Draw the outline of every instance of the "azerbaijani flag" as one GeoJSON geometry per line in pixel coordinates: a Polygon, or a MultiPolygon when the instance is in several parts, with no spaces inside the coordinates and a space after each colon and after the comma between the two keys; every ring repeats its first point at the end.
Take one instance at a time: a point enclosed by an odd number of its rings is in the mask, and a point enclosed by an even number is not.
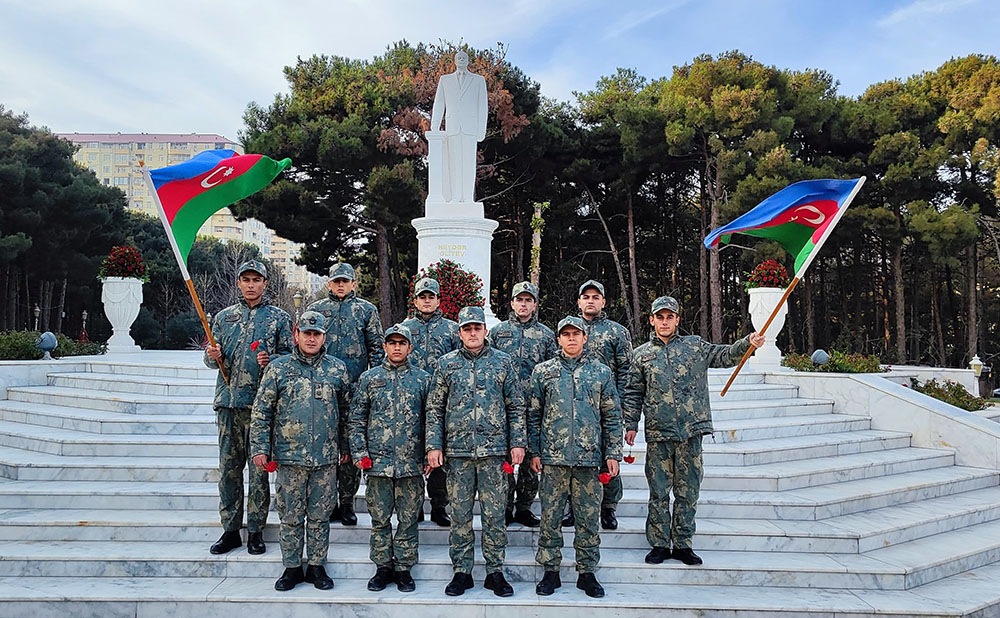
{"type": "Polygon", "coordinates": [[[768,197],[754,208],[728,224],[713,231],[704,240],[704,245],[710,249],[722,242],[729,243],[733,234],[738,233],[778,241],[795,259],[794,275],[800,277],[841,217],[865,180],[861,178],[849,180],[810,180],[797,182],[768,197]]]}
{"type": "Polygon", "coordinates": [[[232,150],[207,150],[182,163],[148,171],[148,181],[157,199],[161,218],[186,279],[186,261],[199,229],[217,211],[262,189],[292,163],[287,157],[279,162],[260,154],[238,155],[232,150]]]}

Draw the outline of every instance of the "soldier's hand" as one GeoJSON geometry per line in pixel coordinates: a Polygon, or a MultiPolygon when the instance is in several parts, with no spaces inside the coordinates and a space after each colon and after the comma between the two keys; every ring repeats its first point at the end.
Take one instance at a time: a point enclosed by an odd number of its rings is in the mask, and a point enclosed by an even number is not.
{"type": "Polygon", "coordinates": [[[270,356],[266,351],[262,350],[257,353],[257,361],[260,367],[263,368],[267,366],[270,361],[270,356]]]}
{"type": "Polygon", "coordinates": [[[628,445],[633,446],[634,444],[637,433],[638,432],[634,430],[630,430],[625,433],[625,441],[628,445]]]}
{"type": "Polygon", "coordinates": [[[221,344],[217,344],[213,346],[211,345],[206,347],[206,352],[209,358],[214,361],[218,362],[222,357],[221,344]]]}
{"type": "Polygon", "coordinates": [[[619,473],[619,462],[613,458],[606,460],[609,473],[611,477],[616,477],[619,473]]]}
{"type": "Polygon", "coordinates": [[[440,449],[436,449],[428,452],[427,456],[427,460],[430,468],[436,468],[441,466],[443,462],[443,454],[440,449]]]}
{"type": "Polygon", "coordinates": [[[343,464],[350,462],[351,458],[350,459],[350,454],[344,454],[340,455],[340,463],[343,464]]]}
{"type": "Polygon", "coordinates": [[[541,472],[542,466],[540,457],[531,457],[530,467],[536,474],[541,472]]]}
{"type": "Polygon", "coordinates": [[[749,341],[751,345],[755,348],[759,348],[764,345],[765,341],[765,336],[757,331],[749,336],[749,341]]]}
{"type": "Polygon", "coordinates": [[[269,458],[264,454],[259,454],[252,457],[252,461],[255,466],[260,469],[264,470],[269,458]]]}
{"type": "Polygon", "coordinates": [[[518,465],[523,462],[525,453],[525,449],[516,447],[510,450],[511,460],[512,465],[518,465]]]}

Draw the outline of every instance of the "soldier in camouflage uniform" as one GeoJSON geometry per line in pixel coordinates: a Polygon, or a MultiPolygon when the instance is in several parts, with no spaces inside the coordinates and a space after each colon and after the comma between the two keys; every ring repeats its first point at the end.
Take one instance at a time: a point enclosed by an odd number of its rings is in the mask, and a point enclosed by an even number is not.
{"type": "MultiPolygon", "coordinates": [[[[626,385],[628,373],[632,360],[632,345],[630,333],[624,326],[607,318],[604,309],[606,302],[604,285],[596,281],[590,279],[579,287],[578,307],[587,327],[588,340],[584,351],[611,368],[616,387],[620,395],[626,385]]],[[[623,495],[623,487],[620,477],[616,476],[604,487],[601,512],[601,524],[604,529],[613,530],[617,529],[616,508],[623,495]]],[[[562,524],[572,526],[573,516],[571,509],[569,515],[562,524]]],[[[608,471],[602,468],[603,473],[608,471]]]]}
{"type": "Polygon", "coordinates": [[[240,265],[237,274],[237,286],[243,298],[240,302],[222,310],[213,319],[212,332],[217,345],[205,348],[204,363],[211,368],[224,367],[229,383],[219,373],[214,400],[219,436],[219,478],[220,515],[224,533],[210,549],[212,554],[223,554],[242,545],[239,530],[242,526],[244,493],[243,469],[249,465],[249,477],[246,506],[248,535],[247,543],[249,554],[262,554],[266,550],[262,534],[269,508],[270,496],[267,475],[250,465],[249,440],[250,412],[264,369],[272,359],[292,352],[291,320],[286,312],[264,301],[267,279],[267,269],[261,262],[254,260],[240,265]]]}
{"type": "MultiPolygon", "coordinates": [[[[414,305],[417,311],[415,316],[401,322],[411,331],[413,348],[408,358],[412,365],[429,373],[434,371],[439,357],[462,346],[458,333],[458,323],[443,317],[440,307],[440,285],[436,279],[425,277],[417,281],[414,286],[414,305]]],[[[432,469],[428,476],[426,484],[431,506],[431,521],[443,527],[450,527],[450,519],[447,513],[448,504],[445,471],[443,467],[432,469]]],[[[423,511],[422,506],[417,520],[423,521],[423,511]]]]}
{"type": "Polygon", "coordinates": [[[541,596],[551,595],[561,584],[559,573],[563,540],[560,522],[567,500],[572,503],[575,516],[574,545],[578,575],[577,587],[593,598],[603,597],[605,593],[594,574],[600,558],[600,497],[599,468],[604,464],[612,477],[617,476],[621,456],[622,420],[618,395],[611,372],[606,366],[583,353],[586,338],[584,321],[576,316],[563,318],[558,325],[560,356],[537,365],[532,375],[527,417],[528,442],[532,468],[541,474],[542,522],[536,561],[544,567],[545,573],[535,590],[541,596]]]}
{"type": "MultiPolygon", "coordinates": [[[[346,365],[352,384],[371,366],[378,366],[383,359],[382,339],[383,333],[377,309],[373,304],[356,296],[356,276],[353,267],[346,263],[337,263],[330,268],[327,286],[329,291],[328,298],[315,301],[306,310],[320,312],[327,319],[326,330],[327,337],[326,344],[328,354],[339,359],[346,365]]],[[[339,505],[335,504],[330,516],[330,521],[340,520],[343,525],[353,526],[357,524],[354,500],[360,485],[360,472],[351,462],[337,468],[339,505]]]]}
{"type": "Polygon", "coordinates": [[[299,319],[296,331],[296,347],[292,354],[276,359],[265,372],[252,412],[251,441],[254,465],[262,471],[270,460],[278,464],[276,477],[277,503],[280,520],[280,542],[284,572],[274,585],[276,590],[286,591],[305,580],[318,589],[327,590],[335,585],[324,570],[329,546],[329,514],[334,498],[333,484],[338,463],[347,462],[346,421],[350,379],[343,362],[325,353],[325,316],[308,310],[299,319]],[[307,555],[307,568],[302,574],[302,554],[304,541],[307,555]]]}
{"type": "Polygon", "coordinates": [[[645,416],[644,429],[646,445],[645,471],[650,491],[645,535],[652,548],[645,558],[646,563],[658,564],[670,558],[692,565],[702,564],[702,559],[693,552],[691,545],[695,527],[695,513],[703,474],[702,453],[702,437],[713,432],[707,377],[708,367],[727,367],[735,365],[750,346],[758,347],[763,344],[764,337],[757,332],[730,345],[713,345],[697,336],[677,336],[680,308],[675,298],[664,296],[653,301],[650,323],[653,327],[649,342],[636,348],[627,386],[622,396],[627,444],[634,444],[640,416],[645,416]],[[669,495],[672,490],[674,497],[673,517],[670,511],[669,495]]]}
{"type": "MultiPolygon", "coordinates": [[[[507,321],[499,323],[489,331],[489,339],[494,347],[509,354],[512,358],[518,373],[519,383],[526,397],[530,391],[530,381],[532,372],[537,364],[555,357],[559,353],[553,331],[537,320],[539,295],[537,287],[526,280],[515,285],[512,290],[511,313],[507,321]]],[[[517,522],[529,527],[538,527],[539,521],[529,509],[538,493],[538,477],[526,462],[518,467],[516,482],[510,483],[505,518],[507,524],[517,522]]]]}
{"type": "Polygon", "coordinates": [[[484,586],[499,596],[511,596],[514,590],[505,579],[502,570],[507,539],[503,515],[507,495],[506,456],[516,465],[522,462],[526,443],[525,426],[525,403],[510,356],[491,347],[486,339],[485,316],[482,307],[464,307],[458,315],[463,348],[440,357],[426,406],[426,448],[430,467],[441,466],[447,454],[449,497],[452,509],[452,524],[450,534],[450,555],[455,575],[444,591],[450,596],[459,596],[474,585],[471,573],[474,559],[473,504],[478,491],[482,520],[482,548],[487,574],[484,586]]]}
{"type": "Polygon", "coordinates": [[[398,323],[385,331],[384,349],[386,356],[381,365],[364,372],[355,387],[351,405],[349,428],[350,449],[355,466],[367,471],[366,498],[372,521],[369,556],[378,569],[368,583],[368,590],[381,591],[393,580],[401,592],[412,592],[416,586],[409,571],[418,559],[418,515],[421,511],[424,493],[423,474],[425,470],[424,429],[424,411],[431,375],[409,364],[408,357],[412,349],[410,330],[398,323]],[[392,538],[391,517],[394,511],[397,517],[396,536],[392,538]]]}

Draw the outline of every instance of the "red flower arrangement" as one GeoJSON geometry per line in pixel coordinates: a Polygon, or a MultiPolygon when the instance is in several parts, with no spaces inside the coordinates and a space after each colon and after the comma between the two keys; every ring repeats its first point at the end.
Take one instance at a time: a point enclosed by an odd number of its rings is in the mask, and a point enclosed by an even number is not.
{"type": "Polygon", "coordinates": [[[611,477],[609,473],[602,473],[600,474],[599,475],[599,480],[601,484],[605,485],[609,483],[611,479],[611,477]]]}
{"type": "Polygon", "coordinates": [[[360,460],[360,469],[366,470],[372,468],[373,464],[372,460],[367,455],[360,460]]]}
{"type": "Polygon", "coordinates": [[[273,473],[277,470],[278,466],[277,462],[272,460],[267,462],[265,466],[265,471],[269,473],[273,473]]]}
{"type": "Polygon", "coordinates": [[[98,278],[102,280],[109,277],[136,278],[148,283],[149,278],[138,249],[130,246],[115,246],[103,261],[99,269],[98,278]]]}
{"type": "Polygon", "coordinates": [[[763,287],[771,287],[782,288],[786,287],[790,284],[788,273],[784,266],[775,260],[767,260],[755,266],[751,273],[746,276],[747,278],[743,285],[748,289],[763,287]]]}
{"type": "Polygon", "coordinates": [[[509,475],[513,474],[514,470],[513,466],[508,462],[505,461],[503,464],[502,469],[504,473],[509,475]]]}
{"type": "Polygon", "coordinates": [[[455,320],[461,308],[468,306],[483,306],[485,302],[482,294],[483,282],[479,276],[463,269],[460,265],[447,259],[443,259],[420,270],[410,283],[408,304],[410,317],[416,315],[414,288],[415,282],[424,277],[429,277],[437,280],[440,286],[440,308],[444,317],[455,320]]]}

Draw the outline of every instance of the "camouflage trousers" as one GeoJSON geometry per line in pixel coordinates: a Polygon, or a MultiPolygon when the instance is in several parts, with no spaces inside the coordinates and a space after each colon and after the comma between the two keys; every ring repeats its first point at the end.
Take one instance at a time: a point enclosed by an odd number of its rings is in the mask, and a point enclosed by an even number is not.
{"type": "Polygon", "coordinates": [[[287,569],[302,565],[303,542],[305,543],[308,565],[325,565],[329,547],[329,516],[333,506],[334,494],[332,490],[336,469],[335,465],[310,467],[287,464],[280,464],[276,473],[276,502],[281,524],[279,537],[283,564],[287,569]]]}
{"type": "Polygon", "coordinates": [[[594,573],[600,559],[600,527],[601,488],[598,469],[594,467],[544,465],[540,480],[541,522],[536,561],[547,571],[558,571],[562,559],[563,536],[561,521],[567,500],[570,502],[575,518],[574,546],[576,558],[576,570],[581,573],[594,573]]]}
{"type": "Polygon", "coordinates": [[[347,463],[337,465],[337,491],[336,493],[339,498],[339,502],[332,503],[331,510],[333,505],[349,505],[354,509],[356,495],[360,487],[361,477],[361,470],[349,461],[347,463]]]}
{"type": "Polygon", "coordinates": [[[691,548],[692,540],[696,528],[695,517],[700,487],[703,476],[702,449],[702,436],[696,436],[684,441],[668,441],[647,443],[645,470],[649,488],[649,497],[645,536],[652,547],[691,548]],[[674,496],[673,515],[670,510],[669,497],[671,490],[674,496]]]}
{"type": "Polygon", "coordinates": [[[409,570],[418,562],[418,517],[423,501],[423,476],[396,478],[367,475],[366,499],[372,522],[370,542],[370,558],[377,567],[391,567],[398,571],[409,570]],[[391,515],[396,512],[397,524],[395,538],[392,537],[391,515]]]}
{"type": "MultiPolygon", "coordinates": [[[[610,480],[607,484],[603,486],[603,495],[601,505],[602,509],[608,508],[612,509],[616,509],[623,496],[623,486],[621,476],[617,475],[610,480]]],[[[609,472],[606,461],[601,467],[599,471],[605,473],[609,472]]]]}
{"type": "Polygon", "coordinates": [[[439,467],[432,470],[427,478],[426,485],[427,494],[430,500],[431,508],[444,508],[448,506],[447,483],[444,467],[439,467]]]}
{"type": "Polygon", "coordinates": [[[270,503],[270,490],[267,474],[252,464],[249,451],[249,434],[250,408],[218,407],[217,412],[217,422],[219,437],[219,477],[218,488],[220,499],[220,520],[225,531],[237,531],[242,527],[244,512],[244,468],[249,467],[247,499],[247,527],[250,532],[261,532],[265,524],[270,503]]]}
{"type": "Polygon", "coordinates": [[[508,479],[502,468],[505,459],[499,456],[480,458],[452,458],[447,461],[447,483],[449,499],[451,504],[450,556],[455,572],[471,574],[474,562],[473,505],[478,492],[481,513],[482,529],[482,549],[487,574],[500,571],[504,562],[507,539],[504,517],[508,479]]]}
{"type": "Polygon", "coordinates": [[[506,507],[507,511],[528,511],[539,491],[539,477],[530,467],[526,456],[525,462],[517,467],[516,481],[509,484],[506,507]]]}

